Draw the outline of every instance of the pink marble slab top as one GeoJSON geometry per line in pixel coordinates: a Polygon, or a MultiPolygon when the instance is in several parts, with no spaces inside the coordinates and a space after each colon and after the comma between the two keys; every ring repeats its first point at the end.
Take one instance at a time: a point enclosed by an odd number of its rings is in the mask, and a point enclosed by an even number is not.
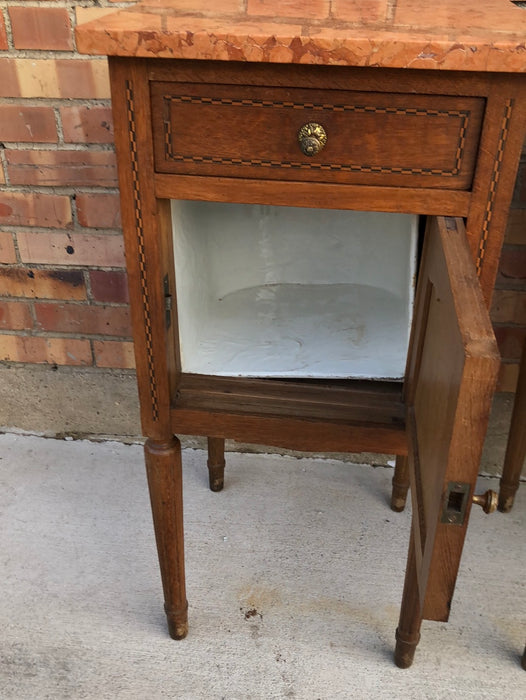
{"type": "Polygon", "coordinates": [[[88,54],[187,59],[362,66],[403,68],[511,72],[526,72],[526,3],[509,0],[146,0],[77,27],[77,45],[80,52],[88,54]]]}

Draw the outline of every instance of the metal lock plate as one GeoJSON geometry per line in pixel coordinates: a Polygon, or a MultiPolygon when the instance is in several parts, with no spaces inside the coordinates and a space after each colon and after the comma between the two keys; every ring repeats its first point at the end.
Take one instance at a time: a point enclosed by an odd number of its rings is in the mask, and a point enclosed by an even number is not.
{"type": "Polygon", "coordinates": [[[442,513],[441,522],[451,524],[460,525],[464,525],[470,490],[470,484],[463,482],[449,482],[448,485],[442,513]]]}

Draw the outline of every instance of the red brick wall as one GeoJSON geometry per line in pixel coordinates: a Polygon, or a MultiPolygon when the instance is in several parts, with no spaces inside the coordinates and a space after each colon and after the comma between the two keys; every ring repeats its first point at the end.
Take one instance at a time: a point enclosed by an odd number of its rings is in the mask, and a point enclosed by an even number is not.
{"type": "MultiPolygon", "coordinates": [[[[106,60],[81,57],[76,53],[73,31],[76,22],[85,20],[112,9],[110,0],[83,0],[80,8],[70,0],[43,0],[37,3],[13,0],[0,8],[0,242],[0,361],[122,368],[133,368],[133,361],[120,223],[106,60]]],[[[514,390],[521,344],[526,332],[526,158],[519,176],[492,312],[496,333],[503,358],[500,390],[514,390]]]]}
{"type": "Polygon", "coordinates": [[[13,0],[0,11],[0,360],[8,362],[126,368],[134,367],[119,209],[107,65],[104,59],[88,59],[75,53],[74,25],[113,8],[110,1],[73,3],[67,0],[44,0],[38,3],[13,0]]]}

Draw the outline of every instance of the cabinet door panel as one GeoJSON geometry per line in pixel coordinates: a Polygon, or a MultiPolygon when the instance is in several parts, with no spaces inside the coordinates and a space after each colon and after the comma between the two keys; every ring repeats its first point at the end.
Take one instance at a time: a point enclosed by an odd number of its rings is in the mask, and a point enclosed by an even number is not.
{"type": "Polygon", "coordinates": [[[426,619],[447,620],[462,550],[499,363],[499,356],[490,320],[485,306],[461,219],[434,217],[429,220],[420,271],[407,376],[406,400],[408,407],[409,454],[413,505],[413,536],[421,611],[426,619]]]}

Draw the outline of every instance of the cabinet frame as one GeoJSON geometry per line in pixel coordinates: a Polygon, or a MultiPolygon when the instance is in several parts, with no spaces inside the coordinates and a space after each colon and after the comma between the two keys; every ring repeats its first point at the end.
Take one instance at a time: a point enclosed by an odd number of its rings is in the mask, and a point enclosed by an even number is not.
{"type": "MultiPolygon", "coordinates": [[[[451,479],[466,479],[472,494],[499,361],[488,313],[524,132],[526,102],[520,76],[507,75],[305,66],[290,66],[140,59],[109,57],[123,221],[143,432],[148,437],[145,452],[169,628],[173,638],[185,637],[187,627],[183,543],[180,445],[174,434],[204,435],[214,440],[215,461],[222,462],[217,440],[226,438],[309,451],[377,451],[409,456],[415,514],[395,657],[398,666],[411,664],[422,618],[447,619],[468,519],[461,526],[437,522],[451,479]],[[177,329],[170,198],[426,214],[431,222],[425,240],[440,240],[446,255],[453,244],[463,251],[457,266],[451,260],[440,270],[446,284],[452,283],[453,296],[468,293],[470,309],[485,340],[481,346],[467,348],[461,335],[464,362],[474,352],[480,352],[481,373],[469,391],[462,385],[448,410],[461,422],[469,392],[479,392],[475,427],[470,432],[471,462],[464,472],[458,457],[460,444],[449,420],[436,429],[450,447],[433,492],[433,515],[426,531],[430,533],[423,556],[417,453],[422,453],[413,429],[412,373],[420,342],[414,340],[409,355],[406,387],[354,381],[290,381],[209,377],[181,373],[177,329]],[[472,181],[465,189],[428,188],[425,175],[415,175],[411,186],[330,183],[317,181],[269,180],[218,175],[156,173],[154,146],[160,115],[152,108],[151,84],[159,81],[177,83],[259,86],[303,88],[366,91],[389,94],[422,94],[481,98],[485,105],[472,181]]],[[[423,317],[417,306],[412,337],[419,338],[423,317]]],[[[427,273],[427,262],[418,279],[427,273]]]]}

